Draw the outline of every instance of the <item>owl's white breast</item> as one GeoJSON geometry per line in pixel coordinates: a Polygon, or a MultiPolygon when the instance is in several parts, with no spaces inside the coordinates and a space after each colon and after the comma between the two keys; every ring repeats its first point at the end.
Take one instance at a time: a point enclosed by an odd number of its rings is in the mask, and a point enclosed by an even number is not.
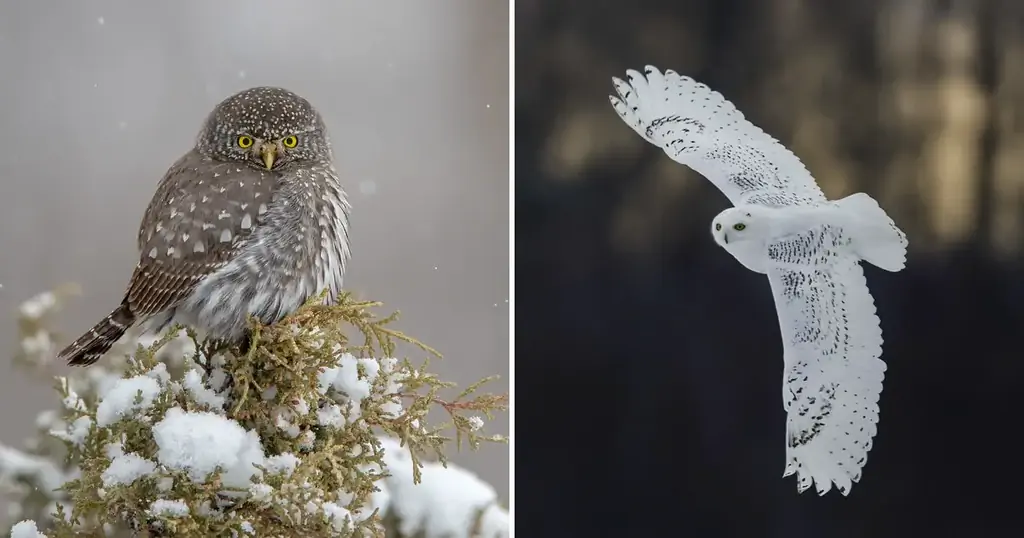
{"type": "Polygon", "coordinates": [[[740,241],[721,245],[725,250],[740,262],[743,266],[752,271],[762,274],[766,274],[768,270],[768,259],[767,246],[764,242],[758,241],[740,241]]]}

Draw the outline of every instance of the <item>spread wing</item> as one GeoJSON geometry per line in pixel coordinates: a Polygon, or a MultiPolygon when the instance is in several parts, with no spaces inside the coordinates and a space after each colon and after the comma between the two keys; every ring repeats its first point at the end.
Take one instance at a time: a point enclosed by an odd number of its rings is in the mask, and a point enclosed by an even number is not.
{"type": "Polygon", "coordinates": [[[804,233],[783,238],[769,247],[770,267],[768,274],[777,310],[784,346],[783,401],[787,416],[786,476],[797,472],[799,492],[803,492],[814,482],[819,495],[829,491],[833,483],[844,496],[859,479],[874,437],[878,420],[878,402],[886,365],[880,358],[882,337],[879,320],[860,265],[855,258],[843,254],[834,246],[844,241],[840,231],[823,225],[804,233]]]}
{"type": "Polygon", "coordinates": [[[141,252],[140,260],[133,274],[126,297],[130,309],[136,316],[145,317],[174,306],[187,297],[201,280],[224,265],[250,237],[264,214],[278,183],[277,175],[238,164],[206,160],[193,151],[170,168],[146,210],[138,235],[138,245],[141,252]]]}
{"type": "Polygon", "coordinates": [[[773,138],[744,118],[731,102],[705,85],[669,70],[663,74],[653,67],[648,65],[645,69],[646,77],[633,70],[627,71],[628,83],[613,77],[614,84],[619,97],[609,96],[611,103],[622,119],[647,141],[662,148],[674,160],[688,166],[707,178],[727,196],[734,205],[749,204],[780,206],[811,204],[826,200],[816,182],[798,157],[773,138]]]}

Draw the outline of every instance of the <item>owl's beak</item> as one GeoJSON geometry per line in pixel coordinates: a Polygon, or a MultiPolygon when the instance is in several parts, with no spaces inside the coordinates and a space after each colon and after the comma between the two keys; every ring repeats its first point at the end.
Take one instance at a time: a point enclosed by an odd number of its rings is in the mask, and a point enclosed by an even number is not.
{"type": "Polygon", "coordinates": [[[726,232],[724,233],[723,234],[723,239],[725,244],[728,244],[729,241],[727,232],[726,232]]]}
{"type": "Polygon", "coordinates": [[[260,153],[263,161],[267,169],[272,169],[274,163],[276,159],[276,147],[272,144],[264,144],[261,148],[260,153]]]}

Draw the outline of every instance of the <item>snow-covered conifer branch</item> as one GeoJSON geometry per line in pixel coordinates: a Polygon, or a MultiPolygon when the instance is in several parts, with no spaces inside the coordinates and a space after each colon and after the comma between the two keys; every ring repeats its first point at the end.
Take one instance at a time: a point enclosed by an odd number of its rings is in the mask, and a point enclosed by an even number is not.
{"type": "MultiPolygon", "coordinates": [[[[394,317],[376,319],[371,309],[380,305],[344,298],[338,306],[308,305],[291,317],[271,327],[256,327],[254,344],[245,356],[235,356],[230,350],[202,345],[185,331],[176,331],[159,339],[131,334],[101,363],[57,379],[60,409],[39,415],[40,434],[24,451],[0,445],[0,485],[14,503],[12,537],[66,537],[83,535],[240,536],[308,535],[313,536],[508,536],[508,515],[493,489],[470,472],[443,462],[450,428],[476,448],[483,441],[504,441],[503,435],[483,435],[484,418],[507,407],[505,396],[475,395],[475,385],[450,402],[439,398],[439,389],[451,386],[427,371],[428,365],[395,359],[397,342],[419,343],[386,326],[394,317]],[[427,426],[426,411],[440,405],[452,418],[441,426],[427,426]],[[359,344],[351,343],[346,328],[362,335],[359,344]]],[[[45,371],[54,350],[46,316],[61,304],[60,294],[43,294],[25,304],[20,322],[24,339],[19,361],[45,371]]]]}

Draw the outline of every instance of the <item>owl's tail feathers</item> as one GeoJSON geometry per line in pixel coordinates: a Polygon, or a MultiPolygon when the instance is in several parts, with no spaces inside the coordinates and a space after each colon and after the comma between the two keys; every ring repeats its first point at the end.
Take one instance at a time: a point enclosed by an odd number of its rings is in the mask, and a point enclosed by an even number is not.
{"type": "Polygon", "coordinates": [[[905,268],[908,241],[906,236],[873,198],[864,193],[856,193],[837,201],[838,205],[847,211],[853,218],[854,223],[850,228],[852,235],[854,249],[862,259],[886,271],[896,272],[905,268]]]}
{"type": "Polygon", "coordinates": [[[122,303],[101,321],[59,353],[58,358],[67,361],[69,365],[84,366],[91,365],[101,358],[123,335],[135,321],[135,316],[131,311],[126,303],[122,303]]]}

